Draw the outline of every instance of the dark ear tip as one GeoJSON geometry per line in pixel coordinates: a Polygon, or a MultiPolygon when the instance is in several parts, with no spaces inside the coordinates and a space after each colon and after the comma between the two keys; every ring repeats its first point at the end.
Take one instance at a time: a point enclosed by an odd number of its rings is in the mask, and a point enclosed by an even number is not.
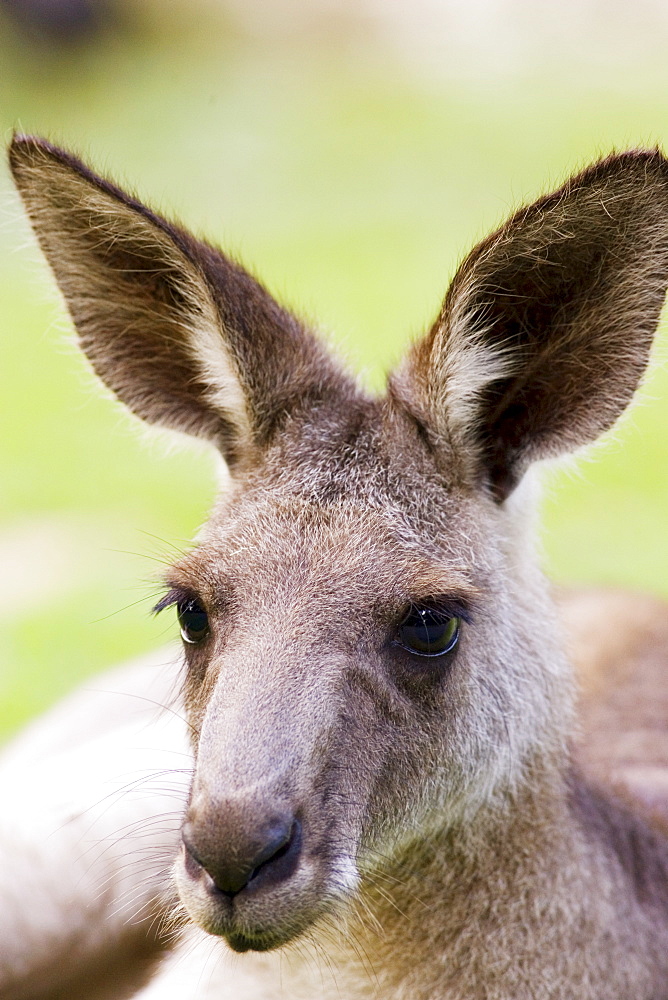
{"type": "Polygon", "coordinates": [[[637,148],[619,152],[614,152],[605,157],[583,173],[604,174],[615,172],[645,174],[649,171],[654,171],[668,177],[668,160],[663,150],[658,145],[653,147],[637,148]]]}
{"type": "Polygon", "coordinates": [[[614,150],[570,177],[562,187],[535,204],[543,208],[549,203],[558,202],[564,195],[568,195],[579,188],[587,188],[591,185],[604,185],[611,182],[626,181],[635,185],[653,177],[661,183],[668,181],[668,160],[663,150],[658,146],[633,148],[619,152],[614,150]]]}
{"type": "Polygon", "coordinates": [[[50,144],[45,140],[37,136],[22,133],[14,131],[9,146],[10,155],[15,154],[19,155],[47,148],[50,144]]]}
{"type": "Polygon", "coordinates": [[[29,164],[53,149],[45,140],[35,136],[14,132],[11,139],[8,150],[10,168],[15,172],[25,165],[29,164]]]}
{"type": "Polygon", "coordinates": [[[16,178],[23,168],[29,168],[49,160],[64,164],[71,162],[74,158],[54,144],[41,137],[14,132],[8,148],[9,167],[16,178]]]}

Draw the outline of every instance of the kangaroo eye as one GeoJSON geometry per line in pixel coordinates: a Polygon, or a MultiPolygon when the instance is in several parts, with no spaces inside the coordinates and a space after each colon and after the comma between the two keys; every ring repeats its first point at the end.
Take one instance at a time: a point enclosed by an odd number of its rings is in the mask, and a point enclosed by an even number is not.
{"type": "Polygon", "coordinates": [[[209,624],[207,612],[197,598],[185,601],[180,601],[177,605],[177,613],[182,639],[189,644],[195,644],[200,642],[209,635],[209,624]]]}
{"type": "Polygon", "coordinates": [[[422,656],[441,656],[452,651],[458,642],[462,619],[435,608],[413,606],[397,629],[395,641],[410,652],[422,656]]]}

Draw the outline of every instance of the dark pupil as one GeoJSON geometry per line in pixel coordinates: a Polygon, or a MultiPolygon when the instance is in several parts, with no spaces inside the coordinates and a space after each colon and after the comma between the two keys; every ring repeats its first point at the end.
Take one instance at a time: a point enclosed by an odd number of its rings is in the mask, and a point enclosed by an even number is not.
{"type": "Polygon", "coordinates": [[[448,616],[442,612],[435,609],[423,608],[414,608],[409,613],[400,626],[397,633],[397,641],[403,646],[412,652],[426,656],[433,656],[442,655],[452,650],[458,641],[460,618],[448,616]]]}
{"type": "Polygon", "coordinates": [[[205,638],[208,633],[208,615],[197,599],[178,604],[177,613],[182,637],[185,642],[192,644],[196,643],[205,638]]]}

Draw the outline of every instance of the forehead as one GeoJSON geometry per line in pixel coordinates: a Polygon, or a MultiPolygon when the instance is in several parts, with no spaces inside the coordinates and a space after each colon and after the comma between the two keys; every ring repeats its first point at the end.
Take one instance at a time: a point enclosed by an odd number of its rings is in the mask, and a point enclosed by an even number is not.
{"type": "Polygon", "coordinates": [[[340,501],[328,505],[265,491],[261,497],[250,493],[221,506],[215,519],[208,525],[198,548],[180,565],[199,592],[213,602],[220,595],[262,595],[263,603],[290,603],[301,596],[308,599],[317,591],[320,601],[339,602],[345,593],[374,602],[379,594],[393,595],[399,600],[448,593],[465,594],[477,589],[462,550],[442,533],[435,539],[416,530],[403,510],[372,509],[355,502],[340,501]]]}
{"type": "Polygon", "coordinates": [[[470,557],[481,525],[471,509],[472,500],[448,488],[446,475],[435,466],[418,435],[405,428],[388,436],[378,432],[379,421],[353,420],[337,428],[310,426],[307,433],[277,446],[260,467],[221,496],[195,550],[183,566],[214,590],[242,580],[247,590],[287,589],[294,594],[301,584],[340,590],[347,587],[386,588],[436,594],[474,587],[474,561],[470,557]]]}

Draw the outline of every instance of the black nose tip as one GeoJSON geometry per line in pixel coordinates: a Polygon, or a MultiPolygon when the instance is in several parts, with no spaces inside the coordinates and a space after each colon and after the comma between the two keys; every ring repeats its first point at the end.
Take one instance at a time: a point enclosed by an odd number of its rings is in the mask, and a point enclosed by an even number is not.
{"type": "Polygon", "coordinates": [[[255,888],[277,883],[289,878],[296,868],[301,848],[301,826],[298,820],[279,818],[264,826],[260,835],[256,834],[243,845],[238,841],[225,844],[222,829],[219,845],[208,844],[209,837],[198,837],[195,825],[189,822],[184,826],[183,839],[186,850],[186,865],[193,875],[192,860],[209,874],[217,891],[231,897],[236,895],[252,883],[255,888]]]}

